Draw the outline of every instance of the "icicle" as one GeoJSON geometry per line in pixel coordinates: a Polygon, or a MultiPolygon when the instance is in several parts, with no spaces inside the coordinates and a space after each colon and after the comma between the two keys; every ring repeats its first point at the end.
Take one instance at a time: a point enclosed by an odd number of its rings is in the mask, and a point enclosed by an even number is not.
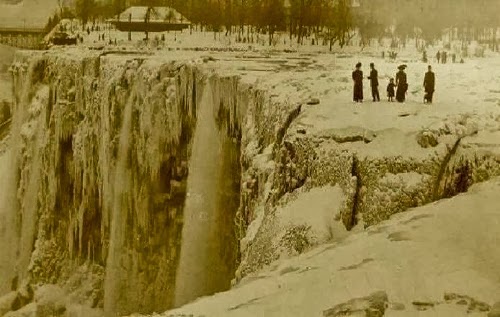
{"type": "MultiPolygon", "coordinates": [[[[225,133],[233,134],[239,129],[244,116],[240,106],[238,78],[211,78],[209,85],[204,85],[204,73],[193,64],[168,63],[159,67],[152,62],[135,60],[127,61],[104,57],[85,60],[80,63],[63,56],[53,56],[49,53],[41,58],[47,66],[48,79],[33,75],[33,63],[24,74],[21,67],[16,75],[17,99],[14,127],[18,133],[17,142],[20,146],[12,149],[12,179],[19,169],[22,177],[13,181],[13,189],[8,194],[19,204],[9,216],[13,224],[18,214],[38,220],[38,232],[29,232],[33,223],[23,221],[23,241],[15,241],[16,248],[22,244],[23,259],[19,263],[19,271],[31,256],[32,269],[44,270],[42,262],[36,260],[48,249],[58,247],[62,259],[68,255],[75,265],[85,258],[92,260],[100,255],[106,262],[105,303],[107,312],[129,312],[132,305],[143,305],[145,312],[171,307],[176,267],[179,257],[178,235],[181,227],[186,181],[190,191],[198,190],[212,196],[207,212],[211,221],[205,236],[217,240],[215,249],[222,247],[215,234],[217,226],[227,226],[217,222],[221,216],[223,191],[219,187],[228,177],[223,170],[227,160],[220,155],[228,145],[225,133]],[[28,240],[38,233],[38,254],[28,253],[28,240]],[[197,187],[196,181],[206,179],[205,187],[197,187]],[[137,299],[137,291],[148,295],[137,299]],[[38,78],[36,83],[26,79],[38,78]],[[203,163],[208,164],[205,172],[203,163]]],[[[210,286],[207,292],[225,288],[232,273],[227,270],[207,276],[210,286]],[[221,276],[222,285],[215,281],[221,276]]],[[[187,202],[193,208],[197,202],[187,202]]]]}

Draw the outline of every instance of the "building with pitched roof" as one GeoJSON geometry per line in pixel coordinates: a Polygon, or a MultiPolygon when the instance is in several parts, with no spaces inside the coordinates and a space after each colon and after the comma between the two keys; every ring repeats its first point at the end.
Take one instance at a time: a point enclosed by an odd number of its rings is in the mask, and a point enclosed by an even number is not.
{"type": "Polygon", "coordinates": [[[111,23],[120,31],[135,32],[159,32],[181,30],[190,27],[191,22],[181,14],[173,8],[167,7],[132,6],[128,8],[120,14],[114,19],[107,20],[111,23]]]}

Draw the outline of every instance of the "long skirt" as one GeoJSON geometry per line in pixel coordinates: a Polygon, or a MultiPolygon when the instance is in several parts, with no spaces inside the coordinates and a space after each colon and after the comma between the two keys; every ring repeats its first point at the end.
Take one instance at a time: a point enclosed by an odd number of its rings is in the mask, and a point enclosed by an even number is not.
{"type": "Polygon", "coordinates": [[[356,83],[354,84],[353,101],[357,102],[361,102],[363,99],[363,85],[361,84],[356,83]]]}
{"type": "Polygon", "coordinates": [[[406,93],[407,89],[407,86],[404,84],[400,84],[402,85],[398,85],[396,93],[396,100],[399,102],[404,102],[405,100],[406,93]]]}

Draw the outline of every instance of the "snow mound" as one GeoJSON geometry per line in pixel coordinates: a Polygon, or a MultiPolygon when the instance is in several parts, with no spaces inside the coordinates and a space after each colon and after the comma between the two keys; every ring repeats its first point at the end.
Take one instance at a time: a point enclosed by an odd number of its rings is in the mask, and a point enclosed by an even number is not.
{"type": "Polygon", "coordinates": [[[180,316],[184,315],[203,316],[413,316],[487,316],[497,316],[500,298],[500,272],[497,267],[500,262],[499,237],[496,230],[500,222],[500,213],[496,196],[500,189],[500,179],[473,186],[469,193],[418,208],[351,236],[342,242],[322,246],[300,256],[278,262],[232,290],[201,299],[184,307],[165,313],[160,316],[180,316]]]}

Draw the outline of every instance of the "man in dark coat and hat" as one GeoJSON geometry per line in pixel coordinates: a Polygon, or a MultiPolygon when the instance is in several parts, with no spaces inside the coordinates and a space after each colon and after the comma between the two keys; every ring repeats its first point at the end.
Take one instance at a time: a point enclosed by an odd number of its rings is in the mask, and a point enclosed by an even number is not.
{"type": "Polygon", "coordinates": [[[396,95],[396,100],[399,102],[403,102],[405,101],[406,93],[408,89],[407,76],[404,70],[406,67],[406,65],[401,65],[398,67],[399,71],[396,75],[396,84],[397,88],[396,95]]]}
{"type": "Polygon", "coordinates": [[[371,69],[370,76],[367,78],[370,79],[372,94],[373,100],[374,102],[379,101],[380,101],[380,99],[378,87],[379,86],[378,79],[378,73],[376,69],[375,68],[374,63],[370,63],[370,67],[371,69]]]}
{"type": "Polygon", "coordinates": [[[363,77],[363,73],[361,69],[362,64],[358,62],[356,65],[356,70],[354,70],[352,74],[352,78],[354,82],[353,101],[356,102],[362,102],[363,100],[363,82],[362,84],[363,77]]]}
{"type": "Polygon", "coordinates": [[[428,68],[428,72],[425,74],[424,81],[423,85],[425,90],[424,103],[429,102],[427,103],[432,103],[433,94],[435,90],[435,75],[432,71],[432,68],[429,64],[428,68]]]}

